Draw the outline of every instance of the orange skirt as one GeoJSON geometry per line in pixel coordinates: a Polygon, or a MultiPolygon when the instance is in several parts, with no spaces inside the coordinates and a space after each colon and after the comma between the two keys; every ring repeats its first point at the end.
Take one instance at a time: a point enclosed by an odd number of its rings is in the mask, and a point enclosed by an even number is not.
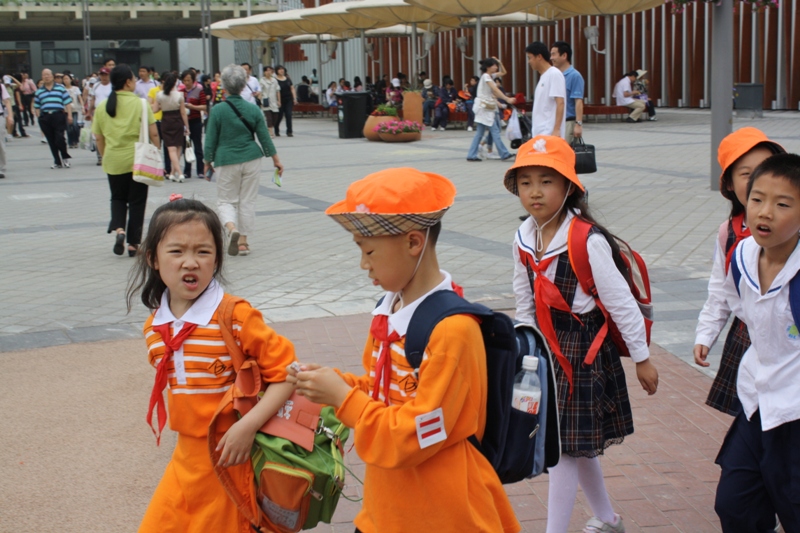
{"type": "MultiPolygon", "coordinates": [[[[172,457],[149,505],[139,529],[139,533],[253,533],[248,520],[241,515],[236,506],[228,496],[214,472],[208,450],[207,439],[187,436],[179,434],[176,447],[172,457]]],[[[243,494],[253,493],[252,468],[246,463],[228,469],[232,478],[243,494]]]]}

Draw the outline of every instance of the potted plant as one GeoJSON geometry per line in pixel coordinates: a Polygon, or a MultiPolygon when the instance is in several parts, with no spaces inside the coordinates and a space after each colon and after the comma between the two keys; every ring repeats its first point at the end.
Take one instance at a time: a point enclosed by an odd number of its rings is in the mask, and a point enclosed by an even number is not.
{"type": "Polygon", "coordinates": [[[420,140],[423,127],[419,122],[411,121],[403,121],[396,120],[389,122],[383,122],[377,125],[374,130],[382,141],[387,142],[411,142],[420,140]]]}
{"type": "Polygon", "coordinates": [[[391,105],[385,104],[380,104],[367,118],[363,131],[364,137],[371,141],[381,141],[378,135],[375,131],[375,127],[382,122],[389,122],[397,120],[397,109],[391,105]]]}

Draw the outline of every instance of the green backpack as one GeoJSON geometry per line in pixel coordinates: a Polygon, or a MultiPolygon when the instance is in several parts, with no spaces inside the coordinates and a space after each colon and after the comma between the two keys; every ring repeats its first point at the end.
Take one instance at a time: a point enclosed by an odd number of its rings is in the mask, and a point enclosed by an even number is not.
{"type": "Polygon", "coordinates": [[[216,451],[217,445],[218,423],[232,415],[229,405],[240,417],[247,413],[257,402],[264,389],[256,361],[246,356],[236,342],[233,333],[232,317],[235,304],[245,300],[225,294],[219,308],[219,324],[236,372],[236,381],[223,397],[212,419],[208,433],[209,450],[216,474],[229,496],[256,531],[265,532],[295,533],[301,530],[314,528],[319,522],[330,523],[344,486],[345,470],[343,459],[343,446],[349,435],[349,429],[335,417],[333,408],[322,406],[294,393],[279,411],[257,432],[251,453],[254,483],[250,494],[241,494],[226,468],[217,466],[221,452],[216,451]]]}

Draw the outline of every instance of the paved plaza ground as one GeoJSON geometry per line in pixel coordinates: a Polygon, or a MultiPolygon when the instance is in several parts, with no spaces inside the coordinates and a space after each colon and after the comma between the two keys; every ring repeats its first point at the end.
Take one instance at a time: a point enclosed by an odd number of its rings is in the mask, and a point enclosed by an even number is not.
{"type": "MultiPolygon", "coordinates": [[[[105,177],[91,153],[74,149],[72,169],[52,170],[48,147],[35,138],[9,142],[7,179],[0,181],[0,356],[5,375],[0,401],[7,428],[0,436],[0,532],[24,532],[56,527],[65,532],[134,531],[175,443],[171,434],[158,449],[143,420],[152,379],[140,331],[146,312],[138,303],[126,314],[123,291],[132,259],[112,255],[113,238],[107,234],[109,192],[105,177]]],[[[587,141],[597,146],[599,173],[583,177],[595,216],[642,253],[651,271],[656,309],[652,351],[662,379],[659,393],[647,398],[636,383],[632,365],[627,364],[636,431],[623,445],[610,448],[602,460],[609,492],[630,531],[719,531],[712,503],[719,469],[712,463],[730,419],[702,405],[721,349],[713,349],[708,372],[689,364],[697,314],[704,300],[716,229],[729,210],[719,193],[709,190],[710,112],[694,110],[661,110],[656,124],[590,123],[584,128],[587,141]]],[[[511,242],[522,212],[517,199],[504,190],[501,179],[509,164],[495,161],[469,163],[465,160],[471,134],[463,131],[425,132],[421,142],[403,145],[337,139],[336,124],[326,119],[296,119],[294,137],[274,140],[286,169],[282,189],[271,184],[265,160],[257,209],[257,233],[249,237],[253,254],[225,260],[229,291],[253,302],[278,331],[294,341],[300,358],[357,370],[371,310],[380,294],[359,268],[357,251],[348,234],[321,213],[328,205],[342,198],[349,182],[389,166],[411,166],[449,176],[459,189],[455,205],[446,216],[438,248],[440,262],[466,290],[466,296],[500,310],[513,310],[511,242]]],[[[547,499],[547,476],[506,487],[526,531],[543,531],[547,499]]],[[[735,119],[734,128],[754,124],[791,151],[800,151],[800,124],[797,113],[765,113],[763,120],[735,119]]],[[[193,179],[150,191],[148,215],[174,191],[215,204],[216,184],[193,179]]],[[[358,504],[342,501],[333,524],[314,531],[349,531],[358,504]]],[[[590,514],[581,495],[572,519],[577,532],[590,514]]],[[[353,451],[348,459],[358,473],[364,471],[353,451]]],[[[346,491],[356,497],[361,488],[353,481],[346,491]]]]}

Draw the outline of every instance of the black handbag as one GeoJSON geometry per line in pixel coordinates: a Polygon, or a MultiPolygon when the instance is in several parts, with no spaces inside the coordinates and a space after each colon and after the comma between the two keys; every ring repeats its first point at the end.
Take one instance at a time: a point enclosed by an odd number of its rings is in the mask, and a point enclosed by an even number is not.
{"type": "Polygon", "coordinates": [[[573,139],[571,146],[575,152],[576,158],[575,169],[577,174],[586,174],[593,173],[597,171],[595,152],[595,146],[591,145],[585,144],[582,137],[577,137],[573,139]]]}

